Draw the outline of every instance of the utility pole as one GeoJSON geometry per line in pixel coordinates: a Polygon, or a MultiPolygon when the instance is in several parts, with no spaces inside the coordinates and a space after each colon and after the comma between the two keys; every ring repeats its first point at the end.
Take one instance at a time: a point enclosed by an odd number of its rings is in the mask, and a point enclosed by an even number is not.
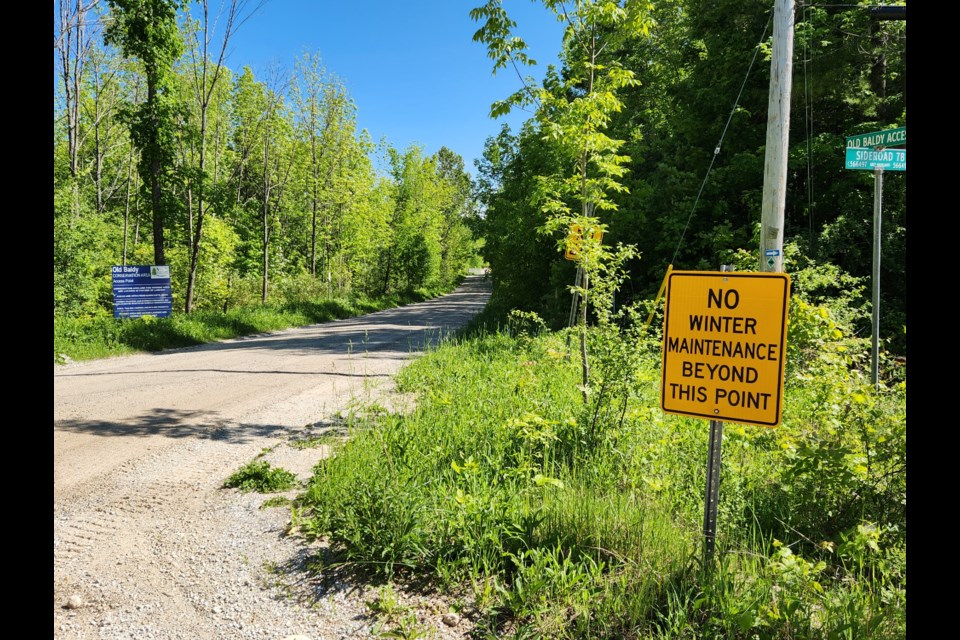
{"type": "MultiPolygon", "coordinates": [[[[776,0],[774,11],[774,23],[764,170],[760,247],[760,272],[783,272],[783,261],[782,251],[789,134],[790,102],[791,96],[794,19],[794,0],[776,0]]],[[[704,567],[711,568],[715,548],[717,509],[719,498],[722,434],[723,422],[711,419],[704,515],[704,567]]],[[[721,271],[731,270],[728,266],[722,265],[721,271]]]]}
{"type": "Polygon", "coordinates": [[[789,146],[789,132],[793,61],[794,19],[795,0],[776,0],[774,8],[774,22],[766,139],[760,237],[760,272],[783,272],[783,238],[786,180],[789,146]]]}
{"type": "MultiPolygon", "coordinates": [[[[761,219],[760,250],[760,272],[783,272],[783,257],[782,252],[787,164],[789,148],[789,130],[792,70],[794,20],[794,0],[776,0],[774,8],[774,24],[772,50],[761,219]]],[[[714,553],[722,442],[722,422],[711,420],[704,519],[704,566],[711,567],[714,553]]],[[[722,271],[730,270],[724,265],[722,271]]]]}

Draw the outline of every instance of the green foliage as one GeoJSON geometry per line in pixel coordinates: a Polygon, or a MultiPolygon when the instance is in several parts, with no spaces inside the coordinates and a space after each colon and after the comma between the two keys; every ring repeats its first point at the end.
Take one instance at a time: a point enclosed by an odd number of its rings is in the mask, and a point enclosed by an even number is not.
{"type": "Polygon", "coordinates": [[[469,175],[464,172],[462,159],[444,146],[435,156],[424,158],[420,147],[412,146],[402,153],[392,148],[387,149],[393,183],[390,192],[392,208],[387,224],[388,232],[379,239],[376,250],[377,266],[373,273],[378,295],[407,294],[418,290],[428,292],[449,287],[463,275],[473,253],[473,235],[465,221],[472,215],[469,175]]]}
{"type": "MultiPolygon", "coordinates": [[[[417,494],[413,477],[398,478],[391,470],[403,462],[394,457],[399,454],[372,443],[370,447],[357,458],[342,463],[340,456],[322,460],[318,463],[302,503],[322,503],[325,507],[314,519],[304,524],[304,530],[311,534],[329,530],[335,542],[345,546],[347,559],[370,565],[372,569],[390,577],[398,567],[416,566],[423,558],[423,507],[412,498],[417,494]],[[323,480],[334,474],[337,478],[337,486],[323,480]],[[352,488],[349,492],[342,491],[341,482],[349,483],[352,488]]],[[[377,439],[385,437],[378,431],[377,439]]],[[[386,438],[393,432],[388,428],[386,438]]]]}
{"type": "Polygon", "coordinates": [[[104,43],[116,45],[126,57],[138,59],[142,64],[147,84],[146,99],[138,103],[130,101],[124,109],[121,118],[128,126],[130,139],[140,153],[139,172],[145,190],[149,189],[153,220],[154,264],[165,264],[164,219],[172,214],[175,206],[170,189],[174,171],[174,149],[179,131],[176,122],[184,116],[183,106],[173,90],[175,82],[172,70],[175,62],[183,52],[183,44],[177,21],[177,12],[185,6],[182,0],[110,0],[111,17],[104,30],[104,43]]]}
{"type": "Polygon", "coordinates": [[[291,499],[285,496],[274,496],[264,501],[260,506],[260,509],[266,509],[270,508],[287,506],[292,504],[291,499]]]}
{"type": "Polygon", "coordinates": [[[284,304],[350,299],[363,308],[430,297],[451,290],[469,265],[478,263],[477,213],[473,202],[472,183],[460,157],[445,147],[429,159],[418,150],[398,155],[400,171],[380,176],[372,164],[370,135],[356,127],[356,107],[342,82],[323,68],[317,55],[305,53],[297,62],[288,88],[277,77],[257,78],[248,67],[236,73],[202,58],[203,24],[189,18],[182,3],[163,0],[119,0],[110,4],[103,41],[90,40],[89,59],[78,60],[80,94],[71,97],[81,106],[75,118],[60,108],[54,124],[55,138],[55,315],[76,319],[112,313],[110,267],[119,264],[166,264],[171,266],[174,307],[189,313],[225,312],[266,302],[284,304]],[[190,45],[184,54],[178,16],[190,45]]]}
{"type": "Polygon", "coordinates": [[[569,296],[565,294],[566,287],[573,281],[575,270],[570,262],[559,259],[554,241],[537,230],[542,224],[542,216],[530,196],[530,182],[535,175],[556,170],[555,164],[542,143],[527,126],[519,137],[513,135],[505,124],[497,138],[487,138],[482,161],[478,163],[478,197],[485,211],[482,228],[485,239],[484,255],[492,268],[493,294],[489,306],[503,318],[512,308],[535,312],[546,320],[550,326],[559,327],[569,308],[569,296]]]}
{"type": "MultiPolygon", "coordinates": [[[[295,286],[291,286],[291,300],[264,305],[253,302],[246,306],[236,306],[225,312],[201,310],[188,314],[175,312],[169,317],[114,318],[101,312],[95,315],[74,317],[60,314],[54,316],[54,361],[60,361],[62,355],[78,361],[138,351],[153,351],[190,346],[236,337],[347,318],[426,299],[424,295],[394,296],[383,298],[345,297],[330,299],[305,297],[295,286]]],[[[252,282],[248,299],[257,299],[256,283],[252,282]]]]}
{"type": "MultiPolygon", "coordinates": [[[[543,2],[566,25],[561,58],[564,64],[563,75],[550,67],[540,88],[525,82],[524,87],[491,109],[494,116],[508,112],[513,107],[536,107],[534,124],[525,131],[537,137],[552,161],[548,171],[530,176],[533,195],[530,199],[544,219],[534,226],[537,232],[550,236],[564,235],[556,246],[577,264],[576,284],[571,289],[579,315],[582,376],[580,388],[586,405],[595,381],[588,362],[587,322],[588,306],[593,309],[601,328],[610,325],[614,296],[625,277],[624,264],[637,253],[634,246],[619,244],[613,249],[602,244],[602,233],[608,228],[598,216],[618,210],[612,194],[629,192],[623,183],[630,157],[619,152],[625,141],[608,135],[612,116],[623,109],[620,91],[638,84],[633,72],[605,50],[649,33],[651,3],[640,1],[623,3],[600,0],[574,3],[569,10],[561,3],[543,2]]],[[[503,10],[499,0],[492,0],[471,12],[473,20],[486,20],[473,39],[488,45],[488,56],[495,61],[494,71],[507,65],[534,64],[523,52],[527,46],[510,32],[514,24],[503,10]]],[[[502,169],[502,155],[488,146],[491,171],[502,169]]],[[[490,193],[488,203],[497,204],[498,196],[490,193]]],[[[491,175],[486,182],[491,183],[499,177],[491,175]]]]}
{"type": "Polygon", "coordinates": [[[70,213],[71,187],[69,183],[55,191],[53,231],[53,293],[54,315],[70,315],[77,317],[101,315],[105,313],[104,302],[112,303],[112,286],[110,272],[110,261],[115,249],[116,235],[110,224],[101,217],[84,212],[84,215],[75,216],[70,213]]]}
{"type": "Polygon", "coordinates": [[[801,310],[790,318],[798,350],[789,352],[783,423],[775,429],[726,424],[716,566],[699,567],[707,431],[702,421],[666,415],[659,410],[659,347],[656,336],[647,334],[641,304],[623,316],[623,329],[592,327],[588,333],[597,373],[596,393],[585,406],[575,390],[579,364],[562,331],[550,332],[536,313],[512,312],[503,332],[483,328],[439,348],[404,369],[398,380],[401,390],[419,394],[414,413],[376,418],[318,465],[305,493],[298,498],[303,530],[312,536],[327,536],[353,562],[388,575],[419,576],[451,585],[472,585],[480,617],[475,631],[495,637],[586,638],[694,637],[773,638],[899,638],[904,634],[906,594],[905,383],[884,384],[879,391],[865,381],[864,359],[849,356],[849,299],[822,297],[823,307],[807,301],[816,289],[814,274],[791,303],[801,310]]]}
{"type": "Polygon", "coordinates": [[[169,69],[184,50],[177,23],[177,11],[184,6],[183,0],[109,0],[108,3],[113,11],[113,18],[106,27],[104,37],[107,43],[116,44],[129,56],[141,59],[149,69],[156,69],[155,73],[162,69],[169,69]]]}
{"type": "Polygon", "coordinates": [[[269,462],[262,460],[255,460],[242,467],[231,475],[224,483],[225,488],[237,488],[244,492],[254,491],[260,493],[274,493],[286,491],[295,487],[297,483],[296,475],[284,469],[271,467],[269,462]]]}
{"type": "Polygon", "coordinates": [[[409,607],[402,605],[393,583],[388,583],[377,590],[377,594],[373,599],[366,602],[367,606],[377,617],[377,622],[373,630],[376,637],[412,640],[424,639],[430,637],[426,627],[418,622],[416,614],[409,607]]]}
{"type": "MultiPolygon", "coordinates": [[[[204,223],[204,241],[200,248],[192,309],[218,310],[226,308],[231,301],[232,278],[235,277],[231,268],[236,257],[236,251],[239,244],[239,237],[231,226],[219,218],[208,216],[204,223]]],[[[171,274],[176,273],[178,277],[171,279],[177,290],[174,299],[178,302],[186,298],[185,288],[188,280],[189,255],[186,251],[170,257],[171,274]]],[[[175,303],[177,309],[182,306],[175,303]]]]}
{"type": "Polygon", "coordinates": [[[406,608],[402,606],[393,584],[388,583],[377,590],[377,595],[371,600],[367,601],[367,607],[374,613],[390,618],[394,618],[405,612],[406,608]]]}
{"type": "MultiPolygon", "coordinates": [[[[786,638],[897,638],[905,634],[905,592],[897,580],[878,579],[863,573],[842,571],[832,562],[833,546],[824,542],[819,557],[806,557],[778,539],[772,539],[761,554],[733,553],[722,556],[717,565],[706,577],[702,591],[697,595],[689,596],[688,609],[708,635],[735,637],[786,638]]],[[[879,552],[875,536],[864,537],[858,533],[857,544],[866,539],[879,552]]],[[[860,532],[871,528],[860,526],[860,532]]]]}
{"type": "Polygon", "coordinates": [[[62,362],[64,356],[78,360],[91,359],[131,352],[135,349],[124,345],[122,325],[111,317],[102,316],[80,319],[63,316],[54,316],[54,362],[62,362]]]}
{"type": "MultiPolygon", "coordinates": [[[[630,81],[592,102],[584,81],[588,48],[565,39],[561,67],[541,88],[529,83],[499,106],[544,107],[514,138],[506,131],[489,140],[484,159],[478,164],[480,193],[490,223],[486,250],[495,282],[494,302],[503,314],[513,308],[535,311],[556,328],[569,305],[558,304],[573,278],[571,269],[532,238],[545,213],[558,217],[557,232],[567,235],[563,216],[597,216],[599,220],[580,220],[586,226],[604,225],[606,244],[634,246],[643,259],[627,265],[629,281],[617,298],[618,305],[650,297],[658,290],[668,264],[684,269],[711,270],[732,262],[731,253],[753,246],[739,270],[758,270],[756,228],[761,207],[767,103],[769,99],[769,63],[754,54],[770,39],[771,4],[764,2],[705,2],[701,0],[666,0],[640,10],[649,21],[646,32],[614,27],[598,32],[607,44],[595,68],[599,80],[611,71],[610,83],[630,81]],[[576,184],[575,145],[566,150],[565,141],[576,141],[612,161],[595,166],[576,184]],[[590,186],[604,187],[609,208],[598,204],[592,213],[577,204],[590,186]],[[513,237],[495,238],[493,229],[513,237]],[[591,121],[587,112],[605,116],[591,121]],[[567,119],[578,108],[582,117],[567,119]],[[622,141],[616,149],[602,145],[622,141]]],[[[784,232],[785,268],[800,286],[809,265],[816,268],[820,291],[853,302],[843,310],[857,316],[850,335],[869,336],[873,185],[869,172],[843,171],[839,160],[846,135],[904,124],[905,112],[905,21],[871,21],[865,5],[841,9],[805,7],[796,14],[796,50],[808,63],[794,65],[794,96],[784,232]],[[832,283],[827,281],[829,268],[838,272],[832,283]]],[[[882,342],[894,355],[905,356],[905,285],[906,187],[903,175],[888,175],[884,179],[880,317],[882,342]]],[[[489,2],[471,14],[484,26],[473,39],[485,43],[499,70],[510,63],[510,52],[526,51],[499,2],[489,2]]],[[[607,6],[598,2],[568,4],[569,16],[607,6]]]]}

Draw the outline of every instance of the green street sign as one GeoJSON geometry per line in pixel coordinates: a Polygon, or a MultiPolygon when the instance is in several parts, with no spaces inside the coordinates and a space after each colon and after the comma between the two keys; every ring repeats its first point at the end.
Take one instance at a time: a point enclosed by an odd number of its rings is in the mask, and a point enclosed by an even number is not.
{"type": "Polygon", "coordinates": [[[906,149],[888,149],[878,150],[863,148],[847,147],[845,155],[845,169],[866,170],[882,169],[886,171],[906,171],[906,149]]]}
{"type": "Polygon", "coordinates": [[[904,145],[906,142],[906,127],[898,128],[856,135],[846,138],[846,148],[866,148],[889,147],[904,145]]]}

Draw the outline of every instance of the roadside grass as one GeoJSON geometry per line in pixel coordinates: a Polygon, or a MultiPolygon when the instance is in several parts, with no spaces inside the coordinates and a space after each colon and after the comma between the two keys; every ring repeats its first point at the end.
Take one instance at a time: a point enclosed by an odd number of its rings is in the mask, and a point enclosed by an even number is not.
{"type": "Polygon", "coordinates": [[[198,310],[188,314],[176,311],[169,317],[114,318],[108,314],[82,317],[54,316],[54,362],[59,363],[69,359],[80,361],[139,352],[154,352],[166,349],[189,347],[231,338],[343,319],[425,300],[441,292],[422,290],[403,295],[396,294],[376,299],[361,297],[343,297],[315,300],[294,299],[281,303],[259,304],[231,309],[226,312],[198,310]]]}
{"type": "Polygon", "coordinates": [[[478,323],[473,334],[449,341],[404,368],[397,377],[398,390],[417,393],[416,409],[408,414],[372,414],[331,457],[318,462],[305,490],[294,501],[300,531],[309,538],[327,538],[347,563],[398,583],[415,578],[454,592],[466,585],[472,592],[471,619],[478,637],[575,639],[686,638],[903,638],[906,607],[905,378],[875,390],[863,372],[864,342],[846,338],[819,313],[792,315],[795,365],[786,385],[783,423],[776,429],[730,424],[725,427],[716,555],[705,566],[701,545],[708,433],[706,421],[665,414],[659,408],[659,345],[654,338],[622,344],[608,334],[591,334],[591,353],[598,354],[596,374],[627,381],[616,396],[597,388],[586,405],[580,397],[578,353],[563,331],[550,332],[532,318],[516,317],[496,331],[478,323]]]}
{"type": "Polygon", "coordinates": [[[278,507],[287,507],[293,503],[291,499],[285,496],[272,496],[264,501],[260,506],[261,510],[278,507]]]}
{"type": "Polygon", "coordinates": [[[343,443],[349,436],[345,433],[328,433],[301,439],[292,440],[287,444],[291,447],[300,450],[318,448],[323,446],[334,447],[343,443]]]}
{"type": "Polygon", "coordinates": [[[388,582],[380,587],[374,597],[366,602],[367,608],[376,616],[377,620],[371,632],[377,637],[410,640],[426,639],[432,637],[426,627],[418,621],[416,611],[401,603],[393,585],[388,582]]]}

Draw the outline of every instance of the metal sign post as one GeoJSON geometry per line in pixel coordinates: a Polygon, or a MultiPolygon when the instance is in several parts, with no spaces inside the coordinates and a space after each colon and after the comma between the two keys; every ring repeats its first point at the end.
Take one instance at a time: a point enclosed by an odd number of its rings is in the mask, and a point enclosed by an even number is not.
{"type": "Polygon", "coordinates": [[[879,388],[879,366],[878,362],[879,354],[879,328],[880,280],[881,226],[883,168],[877,167],[874,173],[875,178],[874,203],[874,226],[872,268],[872,341],[871,364],[871,382],[877,391],[879,388]]]}
{"type": "Polygon", "coordinates": [[[874,171],[873,248],[872,283],[872,325],[871,382],[879,390],[879,296],[882,202],[883,171],[906,171],[906,149],[888,148],[888,146],[906,144],[906,127],[899,128],[873,132],[847,137],[845,153],[845,169],[870,170],[874,171]]]}
{"type": "Polygon", "coordinates": [[[722,432],[723,422],[710,420],[710,436],[708,450],[708,458],[703,531],[704,535],[704,567],[710,567],[714,554],[717,523],[717,511],[719,496],[719,490],[721,459],[722,432]]]}
{"type": "MultiPolygon", "coordinates": [[[[717,512],[718,508],[722,436],[723,421],[710,420],[710,428],[704,509],[704,520],[703,529],[704,537],[703,564],[704,568],[711,567],[714,555],[717,523],[717,512]]],[[[721,272],[733,271],[733,267],[729,265],[721,265],[721,272]]]]}
{"type": "Polygon", "coordinates": [[[670,271],[666,279],[667,290],[664,322],[661,377],[661,407],[664,412],[710,419],[710,433],[704,511],[704,566],[711,566],[716,541],[723,420],[776,428],[781,423],[786,349],[786,334],[790,279],[786,273],[750,272],[732,273],[733,267],[724,264],[719,272],[670,271]]]}

